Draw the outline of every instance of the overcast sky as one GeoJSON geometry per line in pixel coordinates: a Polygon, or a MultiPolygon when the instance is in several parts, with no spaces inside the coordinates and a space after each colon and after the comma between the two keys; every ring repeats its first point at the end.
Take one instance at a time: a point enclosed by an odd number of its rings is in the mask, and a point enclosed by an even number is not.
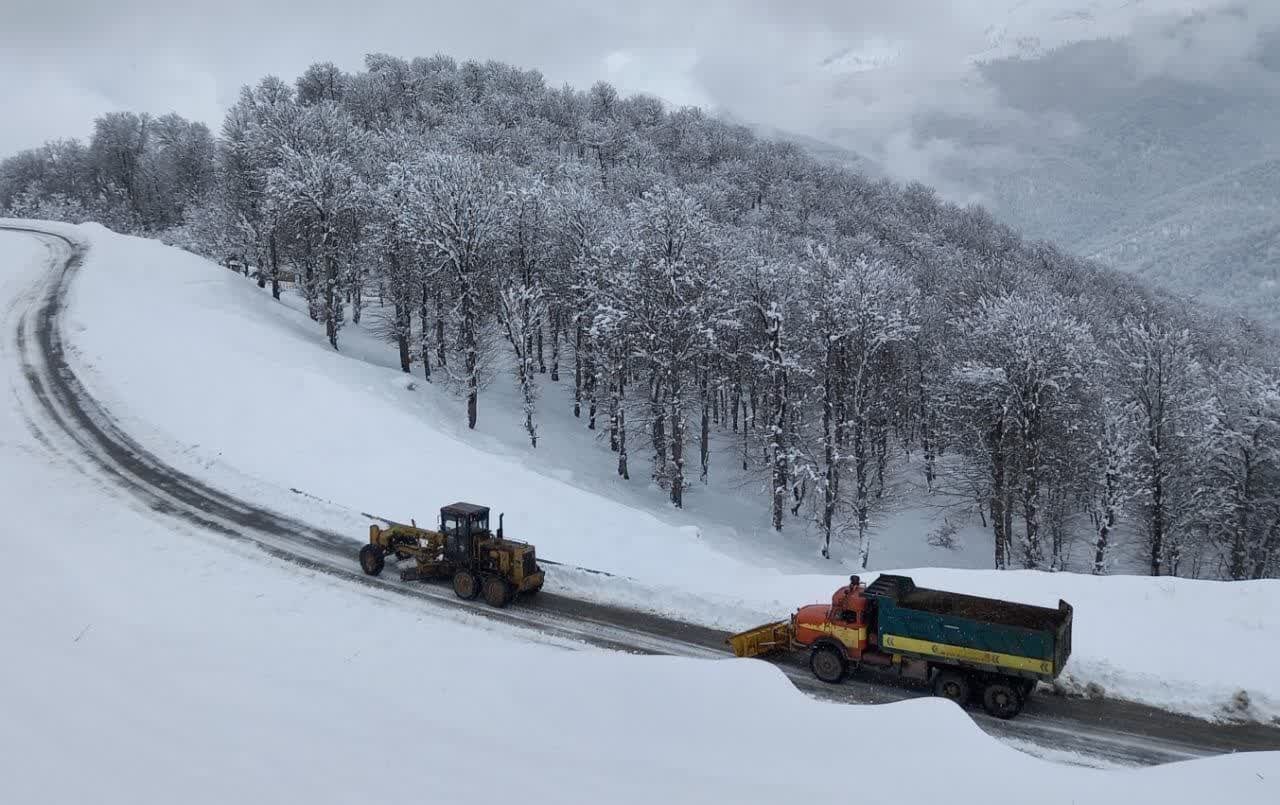
{"type": "Polygon", "coordinates": [[[348,70],[358,68],[365,53],[381,51],[407,57],[443,52],[461,59],[496,59],[541,70],[550,82],[585,86],[604,78],[626,91],[652,92],[675,104],[696,104],[727,111],[750,121],[815,135],[841,124],[863,133],[862,147],[887,154],[909,134],[909,118],[922,107],[952,107],[997,114],[999,101],[964,68],[973,55],[1007,53],[1038,39],[1041,47],[1093,36],[1151,32],[1154,19],[1235,5],[1243,10],[1194,38],[1152,36],[1145,61],[1152,70],[1212,74],[1231,68],[1262,23],[1280,21],[1280,0],[747,0],[468,0],[212,0],[197,4],[176,0],[0,0],[0,155],[56,137],[88,135],[93,117],[113,109],[179,113],[217,126],[240,86],[271,72],[291,80],[312,61],[332,60],[348,70]]]}

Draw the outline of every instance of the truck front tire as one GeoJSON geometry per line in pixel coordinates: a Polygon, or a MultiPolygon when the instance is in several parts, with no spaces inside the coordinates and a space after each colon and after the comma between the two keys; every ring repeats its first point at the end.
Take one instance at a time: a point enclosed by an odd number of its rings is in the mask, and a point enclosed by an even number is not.
{"type": "Polygon", "coordinates": [[[847,672],[847,664],[845,659],[839,651],[830,645],[818,645],[812,651],[810,657],[810,667],[815,677],[828,684],[837,684],[842,682],[847,672]]]}

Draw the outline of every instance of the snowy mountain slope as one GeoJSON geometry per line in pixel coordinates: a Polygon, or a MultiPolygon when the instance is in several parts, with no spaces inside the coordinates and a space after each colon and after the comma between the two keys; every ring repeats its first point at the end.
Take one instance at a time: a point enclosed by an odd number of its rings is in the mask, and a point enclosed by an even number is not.
{"type": "Polygon", "coordinates": [[[12,393],[0,413],[0,498],[10,527],[0,532],[0,552],[15,571],[0,594],[7,610],[23,616],[0,619],[0,638],[18,660],[0,665],[0,800],[7,802],[340,802],[404,798],[407,788],[441,802],[462,802],[517,784],[531,803],[773,801],[780,795],[830,800],[848,787],[829,775],[795,774],[854,733],[878,736],[858,747],[857,768],[874,768],[885,781],[911,779],[912,796],[954,798],[956,791],[982,790],[984,802],[1021,801],[1032,787],[1043,802],[1199,802],[1213,795],[1243,803],[1270,802],[1280,767],[1277,753],[1238,755],[1138,771],[1098,772],[1048,764],[995,745],[956,709],[932,699],[882,707],[837,707],[806,700],[764,663],[637,658],[528,643],[468,618],[448,619],[250,554],[215,536],[187,532],[131,507],[76,462],[73,449],[42,428],[17,373],[14,317],[31,304],[46,268],[46,249],[31,238],[0,234],[0,310],[4,310],[3,370],[12,393]],[[58,535],[57,549],[31,562],[32,535],[58,535]],[[387,746],[409,748],[402,765],[388,759],[387,746]],[[779,769],[778,776],[764,779],[744,769],[779,769]],[[917,780],[922,757],[934,773],[917,780]]]}
{"type": "MultiPolygon", "coordinates": [[[[68,326],[82,375],[142,442],[174,464],[244,497],[351,535],[353,552],[367,525],[361,511],[427,520],[442,502],[475,498],[507,513],[510,532],[535,541],[544,557],[621,574],[621,580],[556,571],[551,584],[570,594],[621,602],[728,628],[743,627],[785,614],[801,602],[824,599],[843,577],[815,574],[813,564],[730,529],[709,543],[682,511],[619,502],[619,490],[602,490],[579,479],[571,465],[559,467],[505,444],[491,433],[466,434],[457,423],[457,403],[398,372],[328,350],[306,316],[274,302],[237,274],[153,242],[114,236],[95,226],[83,228],[95,245],[73,288],[68,326]]],[[[1110,694],[1185,712],[1268,718],[1280,712],[1280,691],[1266,668],[1280,650],[1276,581],[1234,584],[1027,573],[909,570],[920,582],[1053,606],[1061,596],[1076,606],[1075,652],[1068,669],[1072,682],[1102,684],[1110,694]],[[1178,631],[1191,622],[1226,635],[1252,660],[1224,669],[1210,653],[1187,656],[1183,644],[1162,639],[1153,622],[1178,631]],[[1251,694],[1248,712],[1227,712],[1240,688],[1251,694]],[[1212,614],[1200,604],[1208,595],[1217,602],[1212,614]]],[[[487,399],[485,420],[517,422],[515,412],[487,399]]],[[[734,505],[731,496],[708,508],[721,512],[734,505]]]]}

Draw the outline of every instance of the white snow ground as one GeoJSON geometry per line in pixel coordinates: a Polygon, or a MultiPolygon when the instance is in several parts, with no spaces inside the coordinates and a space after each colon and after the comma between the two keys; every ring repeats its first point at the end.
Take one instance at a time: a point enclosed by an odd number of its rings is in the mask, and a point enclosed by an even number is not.
{"type": "MultiPolygon", "coordinates": [[[[607,460],[591,454],[593,445],[556,455],[578,463],[561,465],[494,435],[504,424],[517,431],[517,415],[482,397],[480,432],[465,433],[457,400],[397,371],[330,350],[316,324],[226,269],[152,241],[122,237],[91,224],[79,230],[94,246],[72,289],[67,325],[85,383],[144,445],[178,467],[242,496],[352,536],[353,554],[369,523],[359,512],[429,521],[440,504],[458,499],[481,501],[506,512],[509,533],[535,541],[544,557],[622,575],[621,580],[557,568],[548,576],[551,587],[574,595],[633,606],[725,628],[742,628],[786,615],[801,603],[825,599],[844,577],[820,573],[821,561],[727,528],[708,540],[694,513],[651,504],[620,482],[594,480],[582,462],[607,460]]],[[[1062,597],[1075,606],[1074,647],[1063,682],[1078,689],[1094,682],[1110,695],[1208,718],[1280,718],[1280,581],[1227,583],[1136,577],[929,569],[901,569],[921,584],[1052,606],[1062,597]]],[[[554,433],[544,443],[584,442],[582,434],[554,433]]],[[[343,335],[359,353],[359,333],[353,328],[343,335]]],[[[726,503],[707,500],[712,511],[728,511],[726,503]]],[[[389,353],[385,345],[363,344],[366,350],[389,353]]]]}
{"type": "MultiPolygon", "coordinates": [[[[56,438],[38,439],[26,417],[35,414],[16,364],[13,327],[46,269],[46,250],[31,238],[0,232],[0,308],[6,312],[0,366],[11,392],[0,412],[0,500],[6,515],[0,551],[10,572],[0,594],[6,616],[0,620],[0,803],[477,801],[517,788],[532,803],[775,802],[781,797],[825,802],[848,794],[850,776],[869,769],[877,785],[909,792],[912,798],[1024,802],[1031,790],[1037,802],[1274,802],[1280,787],[1280,753],[1226,756],[1136,771],[1096,771],[1055,765],[997,744],[949,703],[925,699],[878,707],[823,704],[803,696],[775,669],[763,663],[634,657],[528,642],[472,616],[447,617],[275,562],[216,536],[185,532],[125,503],[117,491],[76,466],[74,450],[56,438]]],[[[223,315],[243,315],[246,329],[289,344],[288,329],[225,302],[241,292],[211,269],[179,254],[89,228],[97,252],[81,279],[109,276],[136,301],[115,320],[172,324],[163,308],[180,306],[181,288],[223,315]]],[[[176,343],[232,388],[234,363],[215,358],[228,346],[193,318],[182,332],[157,330],[136,346],[134,359],[154,358],[146,343],[176,343]]],[[[192,383],[196,375],[152,365],[153,373],[112,375],[119,391],[192,383]]],[[[276,361],[285,371],[309,352],[326,354],[301,336],[276,361]]],[[[221,394],[188,400],[193,420],[223,404],[242,400],[221,394]]],[[[105,320],[85,316],[80,340],[96,344],[105,320]]],[[[87,282],[76,291],[84,315],[104,286],[87,282]]],[[[365,404],[371,416],[389,413],[375,392],[365,404]]]]}

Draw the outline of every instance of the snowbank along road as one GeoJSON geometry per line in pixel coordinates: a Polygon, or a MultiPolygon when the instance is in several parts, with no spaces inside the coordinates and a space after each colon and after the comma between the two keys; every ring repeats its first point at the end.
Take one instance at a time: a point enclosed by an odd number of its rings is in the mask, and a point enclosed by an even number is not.
{"type": "MultiPolygon", "coordinates": [[[[16,357],[26,380],[30,428],[46,443],[69,440],[90,470],[162,516],[256,546],[271,555],[314,570],[418,600],[425,605],[482,616],[502,624],[617,651],[711,658],[729,657],[723,632],[640,612],[547,594],[513,609],[497,610],[455,598],[448,588],[365,577],[358,569],[352,536],[333,533],[239,500],[163,462],[124,433],[109,412],[89,395],[67,362],[60,321],[63,301],[87,248],[75,238],[38,227],[1,225],[6,237],[35,237],[46,243],[50,256],[49,272],[42,285],[8,311],[6,326],[15,328],[16,357]]],[[[1127,703],[1037,696],[1018,720],[1006,723],[975,713],[974,718],[986,732],[1034,754],[1060,757],[1063,751],[1105,764],[1148,765],[1228,752],[1280,749],[1280,729],[1263,725],[1218,725],[1127,703]]],[[[800,663],[787,659],[778,666],[799,688],[819,698],[847,703],[882,703],[925,694],[915,689],[854,680],[834,688],[818,683],[800,663]]]]}

